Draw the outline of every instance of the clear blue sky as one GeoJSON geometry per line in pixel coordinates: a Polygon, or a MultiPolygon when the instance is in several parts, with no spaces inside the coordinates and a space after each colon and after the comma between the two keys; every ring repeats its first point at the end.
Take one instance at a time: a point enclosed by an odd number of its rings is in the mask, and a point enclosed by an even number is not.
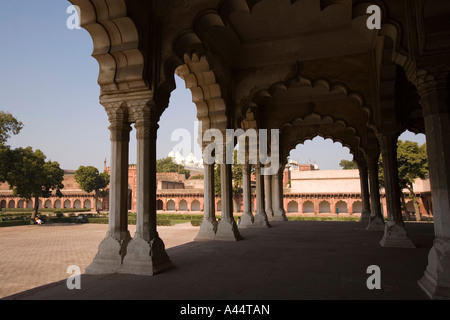
{"type": "MultiPolygon", "coordinates": [[[[91,36],[83,29],[70,31],[66,26],[66,22],[70,15],[65,12],[70,4],[67,0],[15,0],[13,1],[0,1],[0,33],[2,44],[0,55],[0,110],[12,113],[16,118],[24,123],[24,128],[19,135],[12,138],[7,142],[13,147],[31,147],[42,150],[49,159],[59,162],[63,169],[76,169],[82,165],[91,165],[102,169],[105,157],[109,165],[110,150],[107,114],[99,103],[98,62],[91,56],[93,48],[91,36]]],[[[185,89],[183,82],[180,78],[177,82],[177,90],[173,92],[170,105],[161,119],[158,143],[158,158],[164,158],[177,143],[170,140],[172,132],[179,128],[188,129],[193,135],[196,112],[190,92],[185,89]]],[[[331,141],[317,138],[302,145],[291,152],[291,158],[303,163],[316,162],[321,169],[339,169],[339,160],[352,158],[347,149],[331,141]]],[[[130,155],[130,163],[136,163],[136,147],[134,130],[131,134],[130,155]]],[[[424,135],[416,136],[411,134],[400,138],[425,143],[424,135]]]]}

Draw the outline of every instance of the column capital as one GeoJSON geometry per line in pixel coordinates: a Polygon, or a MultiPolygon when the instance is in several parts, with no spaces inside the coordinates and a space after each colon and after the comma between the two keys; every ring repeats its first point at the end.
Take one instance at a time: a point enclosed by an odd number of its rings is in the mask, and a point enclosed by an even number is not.
{"type": "Polygon", "coordinates": [[[424,116],[445,112],[446,114],[448,111],[448,92],[450,69],[450,64],[445,64],[443,65],[439,65],[431,66],[425,69],[419,70],[416,73],[416,77],[414,83],[420,96],[420,102],[423,108],[424,116]]]}
{"type": "Polygon", "coordinates": [[[129,135],[132,129],[130,125],[127,123],[122,123],[116,122],[111,124],[109,127],[110,133],[110,137],[111,141],[129,141],[129,135]]]}

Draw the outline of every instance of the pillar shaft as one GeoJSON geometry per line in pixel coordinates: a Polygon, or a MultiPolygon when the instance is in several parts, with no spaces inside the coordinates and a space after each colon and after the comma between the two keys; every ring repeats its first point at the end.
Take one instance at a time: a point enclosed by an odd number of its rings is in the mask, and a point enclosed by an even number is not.
{"type": "Polygon", "coordinates": [[[380,141],[382,154],[384,175],[386,195],[387,202],[388,218],[389,220],[394,221],[399,224],[404,224],[402,217],[400,191],[398,175],[397,152],[397,135],[393,134],[382,135],[380,141]]]}
{"type": "Polygon", "coordinates": [[[137,144],[137,210],[136,233],[145,240],[149,242],[158,236],[157,232],[156,209],[156,196],[157,192],[156,175],[156,146],[158,123],[144,122],[136,122],[137,144]]]}
{"type": "Polygon", "coordinates": [[[383,215],[381,211],[380,196],[379,182],[378,171],[378,160],[379,154],[367,158],[367,162],[369,175],[370,195],[370,204],[371,212],[369,224],[367,227],[368,230],[379,231],[384,231],[384,219],[383,215]]]}
{"type": "Polygon", "coordinates": [[[362,163],[358,165],[359,169],[360,179],[361,190],[362,206],[362,212],[360,220],[361,223],[368,223],[370,219],[370,205],[369,192],[368,175],[368,171],[367,164],[366,163],[362,163]]]}
{"type": "Polygon", "coordinates": [[[132,128],[128,125],[123,123],[115,123],[110,125],[111,139],[111,166],[109,200],[109,232],[114,239],[121,241],[127,237],[128,229],[127,210],[128,212],[128,164],[129,142],[129,134],[132,128]]]}
{"type": "Polygon", "coordinates": [[[158,117],[152,115],[151,104],[146,104],[138,115],[135,127],[137,136],[137,210],[136,233],[127,248],[127,253],[119,272],[140,275],[154,275],[172,267],[173,266],[165,250],[165,246],[162,240],[157,233],[157,208],[156,197],[157,193],[156,170],[156,159],[157,155],[156,148],[157,143],[158,117]]]}
{"type": "Polygon", "coordinates": [[[261,165],[257,164],[255,167],[256,189],[257,210],[255,215],[254,226],[263,227],[268,227],[269,225],[267,215],[266,216],[265,200],[264,198],[265,194],[264,187],[265,189],[264,181],[264,177],[261,173],[261,165]]]}
{"type": "Polygon", "coordinates": [[[268,219],[272,219],[273,217],[274,211],[272,207],[273,206],[272,197],[273,190],[272,187],[272,175],[265,175],[263,176],[264,180],[264,190],[265,198],[264,196],[265,204],[265,211],[268,218],[268,219]]]}
{"type": "Polygon", "coordinates": [[[277,221],[287,221],[286,214],[283,208],[283,185],[282,181],[283,177],[283,166],[281,166],[277,174],[272,176],[272,190],[273,200],[272,204],[273,208],[273,215],[272,220],[277,221]]]}
{"type": "Polygon", "coordinates": [[[128,123],[126,109],[121,108],[117,109],[108,109],[110,120],[111,162],[109,201],[109,227],[105,239],[99,244],[98,251],[92,262],[86,269],[86,274],[107,274],[119,272],[127,252],[127,248],[131,238],[128,228],[128,223],[127,214],[128,208],[127,204],[128,196],[128,164],[129,136],[131,128],[128,123]]]}
{"type": "Polygon", "coordinates": [[[434,220],[435,240],[428,257],[428,264],[423,277],[418,282],[421,288],[433,299],[450,299],[450,182],[450,145],[447,140],[450,135],[450,116],[449,79],[450,69],[448,65],[439,67],[420,76],[420,82],[417,83],[418,91],[421,97],[421,104],[423,108],[424,120],[427,139],[427,149],[434,220]]]}
{"type": "MultiPolygon", "coordinates": [[[[237,241],[243,239],[239,232],[238,228],[233,216],[233,200],[232,177],[232,164],[228,164],[227,161],[226,152],[219,152],[222,156],[220,167],[221,193],[222,215],[221,220],[218,225],[215,240],[224,241],[237,241]]],[[[225,145],[222,150],[227,150],[225,145]]]]}
{"type": "Polygon", "coordinates": [[[251,187],[251,165],[247,162],[242,166],[243,182],[243,213],[239,227],[240,228],[247,228],[252,226],[254,221],[254,217],[252,212],[251,199],[252,194],[251,187]]]}
{"type": "Polygon", "coordinates": [[[204,164],[204,218],[202,223],[198,234],[195,239],[197,241],[209,241],[214,240],[216,235],[217,229],[217,223],[215,213],[215,203],[214,168],[214,164],[204,164]]]}
{"type": "Polygon", "coordinates": [[[383,134],[379,136],[383,160],[383,164],[385,185],[388,215],[388,221],[385,226],[384,235],[380,243],[383,247],[399,247],[414,248],[415,246],[409,238],[402,218],[401,203],[400,197],[401,193],[399,183],[397,161],[397,134],[383,134]]]}

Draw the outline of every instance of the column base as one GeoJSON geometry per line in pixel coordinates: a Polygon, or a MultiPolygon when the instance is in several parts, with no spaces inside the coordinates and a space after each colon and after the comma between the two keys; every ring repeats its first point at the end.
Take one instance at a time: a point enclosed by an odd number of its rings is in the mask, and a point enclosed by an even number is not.
{"type": "Polygon", "coordinates": [[[165,250],[165,246],[162,240],[158,236],[149,242],[144,239],[137,233],[128,245],[127,254],[120,269],[119,273],[151,276],[162,272],[173,267],[174,267],[170,259],[165,250]]]}
{"type": "Polygon", "coordinates": [[[253,227],[260,228],[269,228],[271,227],[268,221],[267,215],[266,215],[262,213],[256,213],[254,220],[253,227]]]}
{"type": "Polygon", "coordinates": [[[380,215],[376,215],[374,216],[370,216],[367,228],[366,229],[370,231],[384,231],[385,229],[385,225],[384,218],[380,215]]]}
{"type": "Polygon", "coordinates": [[[274,212],[270,209],[268,210],[266,210],[266,215],[269,221],[270,220],[273,218],[274,214],[274,212]]]}
{"type": "Polygon", "coordinates": [[[409,238],[405,226],[397,223],[393,221],[388,221],[385,226],[385,230],[383,238],[380,242],[381,246],[385,247],[402,248],[416,248],[413,242],[409,238]]]}
{"type": "Polygon", "coordinates": [[[364,224],[369,224],[371,216],[371,212],[369,211],[365,211],[361,213],[361,217],[360,218],[359,223],[364,224]]]}
{"type": "Polygon", "coordinates": [[[86,268],[85,273],[93,275],[98,274],[111,274],[119,272],[122,265],[123,260],[126,255],[127,251],[127,247],[131,239],[129,232],[126,232],[124,236],[124,240],[120,241],[116,239],[111,236],[110,232],[108,232],[104,240],[103,239],[98,248],[98,252],[94,258],[92,263],[86,268]]]}
{"type": "Polygon", "coordinates": [[[243,229],[248,228],[252,228],[253,226],[254,221],[254,217],[252,213],[244,213],[241,217],[241,221],[238,227],[238,228],[243,229]]]}
{"type": "Polygon", "coordinates": [[[217,221],[211,221],[204,219],[200,227],[200,228],[199,232],[194,240],[195,241],[211,241],[215,239],[218,224],[217,221]]]}
{"type": "Polygon", "coordinates": [[[285,213],[284,210],[275,210],[275,211],[272,217],[269,217],[269,221],[288,221],[288,218],[287,218],[285,213]]]}
{"type": "Polygon", "coordinates": [[[436,239],[432,248],[428,256],[428,265],[424,273],[424,275],[418,282],[419,285],[431,299],[440,299],[450,300],[450,240],[436,239]]]}
{"type": "Polygon", "coordinates": [[[243,239],[238,230],[237,224],[236,224],[234,220],[232,221],[221,220],[218,225],[216,234],[215,239],[217,241],[238,241],[243,239]]]}

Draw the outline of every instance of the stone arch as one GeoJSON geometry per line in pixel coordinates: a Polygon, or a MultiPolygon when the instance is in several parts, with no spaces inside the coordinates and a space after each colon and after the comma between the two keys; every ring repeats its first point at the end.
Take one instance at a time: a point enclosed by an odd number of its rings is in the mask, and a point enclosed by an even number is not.
{"type": "Polygon", "coordinates": [[[15,200],[10,200],[8,206],[8,208],[15,208],[15,204],[16,204],[15,200]]]}
{"type": "Polygon", "coordinates": [[[72,204],[71,200],[67,199],[64,201],[64,207],[65,209],[72,208],[72,204]]]}
{"type": "Polygon", "coordinates": [[[60,209],[61,207],[61,200],[57,199],[54,203],[53,207],[57,209],[60,209]]]}
{"type": "Polygon", "coordinates": [[[21,199],[21,200],[18,201],[18,206],[16,207],[21,208],[25,208],[25,201],[21,199]]]}
{"type": "Polygon", "coordinates": [[[164,205],[162,200],[160,199],[158,199],[157,202],[157,210],[161,211],[164,210],[164,205]]]}
{"type": "Polygon", "coordinates": [[[362,203],[362,202],[358,200],[359,201],[355,201],[352,206],[352,212],[355,213],[362,213],[363,208],[362,203]]]}
{"type": "Polygon", "coordinates": [[[293,200],[292,200],[288,202],[287,208],[287,212],[290,213],[298,213],[298,205],[297,201],[293,200]]]}
{"type": "Polygon", "coordinates": [[[90,199],[86,199],[83,204],[83,208],[86,209],[92,209],[92,203],[90,199]]]}
{"type": "Polygon", "coordinates": [[[315,212],[314,203],[312,201],[308,200],[303,203],[303,213],[313,213],[315,212]]]}
{"type": "Polygon", "coordinates": [[[191,206],[191,211],[197,212],[201,211],[201,204],[199,200],[196,199],[192,201],[191,206]]]}
{"type": "Polygon", "coordinates": [[[33,208],[33,204],[34,206],[33,200],[30,200],[26,202],[26,208],[30,209],[33,208]]]}
{"type": "Polygon", "coordinates": [[[81,200],[77,199],[76,199],[73,204],[73,208],[76,209],[81,209],[82,207],[82,205],[81,200]]]}
{"type": "Polygon", "coordinates": [[[347,202],[346,202],[342,200],[341,200],[337,202],[336,201],[335,208],[338,210],[339,214],[342,213],[348,213],[348,207],[347,202]]]}
{"type": "Polygon", "coordinates": [[[317,137],[321,137],[325,139],[329,139],[340,144],[344,147],[348,148],[351,154],[356,158],[362,158],[363,151],[359,134],[356,128],[347,124],[345,121],[331,117],[331,116],[312,113],[302,118],[296,118],[289,123],[284,124],[281,128],[281,140],[283,144],[281,146],[281,152],[283,157],[287,157],[290,151],[296,148],[297,145],[302,144],[308,140],[312,140],[317,137]],[[315,126],[308,126],[308,124],[314,122],[319,124],[315,126]],[[307,125],[303,131],[302,128],[303,124],[307,125]]]}
{"type": "Polygon", "coordinates": [[[51,208],[52,206],[51,200],[49,199],[47,199],[44,203],[44,208],[51,208]]]}
{"type": "Polygon", "coordinates": [[[7,204],[6,200],[1,200],[0,204],[0,208],[2,209],[7,208],[7,204]]]}
{"type": "Polygon", "coordinates": [[[180,200],[180,201],[178,205],[178,210],[181,211],[188,211],[188,202],[184,199],[180,200]]]}
{"type": "Polygon", "coordinates": [[[319,203],[319,213],[331,213],[331,206],[329,201],[324,200],[319,203]]]}
{"type": "MultiPolygon", "coordinates": [[[[210,65],[206,56],[196,53],[189,54],[189,49],[185,47],[182,57],[172,57],[166,64],[166,82],[170,83],[175,82],[174,77],[176,75],[183,79],[186,85],[186,88],[190,90],[192,95],[192,99],[197,109],[197,119],[201,121],[203,130],[214,128],[221,130],[226,130],[228,119],[226,111],[226,104],[223,98],[222,91],[214,71],[210,65]]],[[[175,84],[171,85],[161,86],[160,90],[166,91],[165,95],[170,96],[170,92],[175,89],[175,84]]],[[[175,40],[175,48],[178,42],[184,42],[187,35],[183,35],[175,40]]],[[[168,99],[164,99],[167,101],[164,106],[168,106],[168,99]]],[[[165,93],[159,92],[160,96],[165,93]]]]}
{"type": "Polygon", "coordinates": [[[222,210],[222,205],[221,200],[219,200],[216,205],[216,210],[217,212],[221,212],[222,210]]]}
{"type": "Polygon", "coordinates": [[[168,200],[166,205],[167,211],[176,211],[176,204],[174,200],[173,199],[169,199],[171,200],[168,200]]]}
{"type": "Polygon", "coordinates": [[[94,1],[90,0],[68,0],[74,5],[79,6],[82,13],[80,19],[81,27],[88,31],[93,40],[94,48],[92,55],[99,63],[99,73],[98,82],[101,87],[103,93],[108,92],[113,92],[119,89],[142,87],[147,87],[143,78],[144,68],[144,55],[140,49],[139,33],[135,23],[128,15],[126,0],[108,1],[103,1],[100,5],[94,1]]]}

